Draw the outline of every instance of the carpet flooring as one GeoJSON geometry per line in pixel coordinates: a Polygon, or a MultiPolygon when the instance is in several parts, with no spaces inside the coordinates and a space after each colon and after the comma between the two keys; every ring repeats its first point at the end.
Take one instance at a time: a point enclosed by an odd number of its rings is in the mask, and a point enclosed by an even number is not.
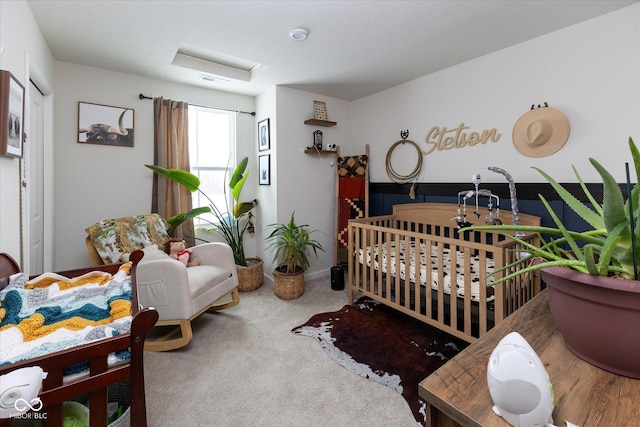
{"type": "Polygon", "coordinates": [[[338,311],[316,314],[304,324],[292,329],[293,333],[314,338],[331,359],[355,374],[388,387],[402,395],[408,404],[418,425],[425,425],[425,403],[418,395],[418,385],[421,381],[468,345],[463,341],[367,298],[361,298],[352,305],[346,305],[338,311]]]}
{"type": "Polygon", "coordinates": [[[331,290],[329,276],[305,281],[305,292],[299,299],[289,301],[281,300],[274,295],[272,285],[267,283],[255,291],[240,293],[239,305],[215,314],[205,314],[193,322],[194,336],[192,342],[182,349],[159,353],[145,352],[146,408],[150,427],[204,426],[209,427],[391,427],[415,426],[415,420],[405,400],[400,395],[389,388],[357,376],[332,361],[315,341],[291,333],[292,328],[305,322],[314,314],[338,310],[348,303],[347,292],[331,290]]]}

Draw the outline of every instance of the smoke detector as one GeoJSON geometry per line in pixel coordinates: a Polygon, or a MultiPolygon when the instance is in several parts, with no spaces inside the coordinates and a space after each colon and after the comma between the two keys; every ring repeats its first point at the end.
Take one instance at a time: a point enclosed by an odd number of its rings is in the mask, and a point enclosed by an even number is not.
{"type": "Polygon", "coordinates": [[[297,28],[290,31],[289,36],[292,39],[296,41],[302,41],[306,39],[309,33],[308,31],[302,28],[297,28]]]}

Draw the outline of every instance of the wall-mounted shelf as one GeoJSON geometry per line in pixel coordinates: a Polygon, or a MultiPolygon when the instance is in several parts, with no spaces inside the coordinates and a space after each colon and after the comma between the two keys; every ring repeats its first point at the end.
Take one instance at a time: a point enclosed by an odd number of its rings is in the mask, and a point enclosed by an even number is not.
{"type": "Polygon", "coordinates": [[[305,149],[304,153],[309,154],[318,154],[325,155],[323,154],[332,155],[338,155],[339,153],[339,148],[335,149],[337,150],[323,150],[309,149],[305,149]]]}
{"type": "Polygon", "coordinates": [[[330,121],[326,120],[314,119],[309,119],[304,121],[305,124],[310,125],[314,125],[318,126],[329,127],[337,125],[337,122],[330,121]]]}

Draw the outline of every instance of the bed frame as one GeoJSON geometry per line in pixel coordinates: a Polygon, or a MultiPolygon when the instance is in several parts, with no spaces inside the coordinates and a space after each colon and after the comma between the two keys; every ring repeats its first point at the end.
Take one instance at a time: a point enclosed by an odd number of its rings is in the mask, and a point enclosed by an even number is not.
{"type": "MultiPolygon", "coordinates": [[[[456,215],[458,206],[454,204],[438,203],[412,203],[393,205],[393,213],[389,215],[350,220],[348,234],[348,282],[350,303],[354,303],[354,294],[364,295],[469,342],[473,342],[540,292],[541,287],[539,275],[524,275],[489,288],[484,274],[479,274],[478,299],[471,301],[471,258],[476,257],[480,272],[486,271],[486,264],[492,260],[496,269],[515,260],[522,245],[495,232],[472,232],[458,233],[457,221],[451,219],[456,215]],[[380,269],[376,269],[373,262],[366,262],[362,254],[373,253],[374,248],[390,251],[392,244],[401,245],[405,242],[424,245],[437,253],[437,270],[432,270],[430,261],[422,268],[426,269],[426,277],[437,277],[437,289],[420,286],[417,292],[415,284],[408,280],[401,280],[401,272],[406,279],[410,277],[410,263],[406,261],[403,272],[395,271],[388,256],[386,260],[378,259],[380,269]],[[459,279],[464,281],[464,295],[452,298],[444,289],[443,280],[445,272],[455,284],[459,279]],[[447,249],[451,250],[451,259],[456,260],[455,252],[464,260],[459,269],[463,274],[450,269],[443,260],[443,251],[447,249]]],[[[540,217],[520,213],[518,222],[523,225],[540,225],[540,217]]],[[[534,245],[540,245],[538,234],[526,234],[522,239],[534,245]]],[[[504,222],[512,222],[512,212],[502,210],[499,218],[504,222]]],[[[416,281],[420,282],[419,267],[415,265],[416,281]]],[[[478,218],[475,225],[483,225],[484,221],[478,218]]],[[[496,280],[504,276],[503,272],[496,274],[496,280]]]]}
{"type": "MultiPolygon", "coordinates": [[[[103,427],[107,425],[107,389],[109,385],[129,380],[130,388],[130,426],[147,427],[144,384],[143,351],[145,338],[158,319],[157,311],[147,308],[139,309],[135,284],[135,270],[138,262],[142,257],[142,251],[135,251],[130,258],[134,263],[131,271],[132,283],[132,301],[133,319],[130,333],[108,338],[36,358],[0,367],[0,376],[17,369],[32,366],[40,366],[48,375],[44,381],[40,395],[43,407],[39,412],[47,417],[42,422],[43,427],[61,427],[63,422],[62,411],[62,402],[89,393],[90,423],[91,427],[103,427]],[[90,368],[88,376],[63,383],[63,367],[88,360],[90,368]],[[107,358],[111,352],[130,349],[131,357],[128,363],[109,368],[107,358]]],[[[4,253],[0,253],[0,289],[7,285],[9,276],[20,271],[19,266],[12,257],[4,253]]],[[[68,277],[75,277],[91,271],[105,271],[115,275],[120,265],[113,264],[104,266],[64,271],[58,273],[68,277]]],[[[12,419],[0,419],[0,427],[12,426],[12,419]]]]}

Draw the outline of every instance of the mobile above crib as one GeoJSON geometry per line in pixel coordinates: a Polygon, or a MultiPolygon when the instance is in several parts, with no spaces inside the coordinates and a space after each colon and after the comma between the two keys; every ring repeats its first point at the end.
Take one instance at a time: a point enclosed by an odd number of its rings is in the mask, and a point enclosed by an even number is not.
{"type": "MultiPolygon", "coordinates": [[[[485,218],[485,223],[489,225],[501,225],[503,221],[499,219],[500,209],[500,198],[487,189],[480,189],[481,177],[480,172],[486,170],[501,174],[505,177],[509,185],[513,225],[519,225],[519,215],[515,184],[513,178],[506,170],[492,166],[477,170],[472,176],[472,182],[474,183],[475,189],[458,192],[458,204],[457,215],[451,219],[457,221],[459,229],[473,225],[467,219],[467,215],[466,208],[468,199],[475,197],[475,209],[473,213],[478,219],[481,217],[479,197],[487,197],[489,200],[487,205],[488,213],[485,218]],[[493,203],[495,199],[495,207],[493,203]]],[[[516,236],[523,236],[524,232],[516,232],[516,236]]]]}

